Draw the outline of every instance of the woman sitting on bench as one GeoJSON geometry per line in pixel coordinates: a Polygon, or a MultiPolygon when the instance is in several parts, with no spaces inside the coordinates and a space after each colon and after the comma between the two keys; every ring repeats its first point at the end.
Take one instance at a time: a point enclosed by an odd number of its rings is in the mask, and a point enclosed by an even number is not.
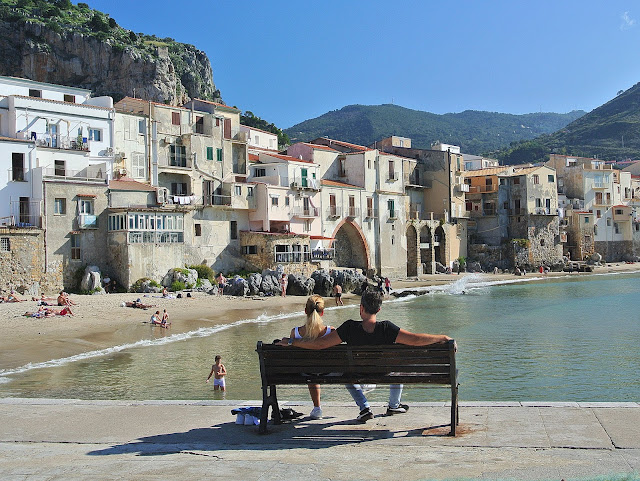
{"type": "MultiPolygon", "coordinates": [[[[307,316],[307,320],[304,326],[295,327],[291,331],[290,338],[295,339],[303,339],[307,341],[311,341],[326,336],[331,333],[334,329],[333,327],[324,325],[322,318],[324,311],[324,299],[318,295],[312,295],[307,300],[305,307],[305,312],[307,316]]],[[[320,384],[308,384],[309,391],[314,407],[310,414],[311,419],[322,419],[322,411],[320,403],[320,384]]]]}

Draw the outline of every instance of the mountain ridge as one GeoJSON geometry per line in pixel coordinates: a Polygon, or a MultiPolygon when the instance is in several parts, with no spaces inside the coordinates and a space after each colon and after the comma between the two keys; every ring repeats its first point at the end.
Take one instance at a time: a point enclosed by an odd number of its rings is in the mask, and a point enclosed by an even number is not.
{"type": "Polygon", "coordinates": [[[583,115],[585,111],[573,111],[565,114],[547,113],[514,114],[469,110],[458,113],[437,114],[408,108],[392,104],[372,105],[353,104],[324,114],[318,117],[301,122],[285,130],[292,142],[306,141],[325,136],[363,145],[372,145],[375,141],[394,135],[412,138],[412,146],[420,148],[429,148],[432,142],[438,141],[458,145],[467,153],[479,154],[497,150],[515,141],[534,139],[542,134],[549,134],[563,127],[583,115]]]}

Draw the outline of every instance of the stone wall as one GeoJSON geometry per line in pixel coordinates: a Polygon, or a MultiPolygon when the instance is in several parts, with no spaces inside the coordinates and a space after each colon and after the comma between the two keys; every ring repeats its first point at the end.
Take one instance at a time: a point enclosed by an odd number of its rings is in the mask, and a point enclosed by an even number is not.
{"type": "Polygon", "coordinates": [[[240,234],[240,244],[242,247],[249,246],[255,246],[256,252],[250,254],[248,253],[243,255],[249,265],[249,269],[260,271],[267,269],[275,270],[278,265],[282,265],[286,274],[302,274],[308,276],[318,268],[315,264],[308,262],[276,262],[275,253],[275,245],[287,245],[292,246],[296,244],[300,245],[300,249],[301,255],[306,244],[310,250],[309,237],[305,235],[287,234],[281,234],[258,232],[242,231],[240,234]]]}
{"type": "Polygon", "coordinates": [[[603,259],[607,262],[617,262],[624,261],[631,258],[634,254],[634,248],[633,241],[594,241],[594,251],[602,255],[603,259]]]}
{"type": "Polygon", "coordinates": [[[39,229],[20,229],[0,228],[0,290],[5,292],[14,289],[30,295],[38,295],[42,292],[52,292],[58,290],[62,285],[62,268],[54,269],[48,272],[44,272],[45,259],[44,250],[44,232],[39,229]]]}

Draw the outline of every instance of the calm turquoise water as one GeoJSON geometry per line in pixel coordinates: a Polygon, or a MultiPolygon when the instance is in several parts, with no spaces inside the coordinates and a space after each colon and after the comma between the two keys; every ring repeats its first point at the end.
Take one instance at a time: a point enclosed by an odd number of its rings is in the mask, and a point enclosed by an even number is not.
{"type": "MultiPolygon", "coordinates": [[[[613,401],[638,401],[640,397],[640,274],[623,274],[553,279],[497,285],[484,282],[482,277],[467,277],[455,284],[431,291],[428,295],[385,303],[379,318],[392,320],[405,329],[420,332],[447,333],[456,339],[459,346],[460,400],[613,401]]],[[[269,341],[288,334],[290,328],[303,322],[302,316],[281,316],[277,318],[255,319],[224,326],[144,341],[133,346],[120,346],[84,359],[51,360],[50,367],[38,365],[0,373],[0,396],[100,399],[222,399],[205,381],[215,354],[221,354],[228,371],[226,399],[261,399],[259,371],[255,346],[257,340],[269,341]]],[[[407,387],[403,398],[408,401],[448,400],[449,390],[407,387]]],[[[343,320],[359,315],[356,307],[326,310],[324,321],[337,327],[343,320]]],[[[281,399],[309,400],[306,388],[286,387],[279,390],[281,399]]],[[[344,388],[331,386],[322,391],[324,400],[350,400],[344,388]]],[[[381,387],[369,395],[372,400],[385,400],[388,390],[381,387]]]]}

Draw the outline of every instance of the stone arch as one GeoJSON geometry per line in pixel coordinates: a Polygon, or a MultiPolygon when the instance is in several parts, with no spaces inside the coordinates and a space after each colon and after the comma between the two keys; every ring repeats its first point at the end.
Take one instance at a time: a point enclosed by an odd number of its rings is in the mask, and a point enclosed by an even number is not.
{"type": "Polygon", "coordinates": [[[350,221],[345,219],[336,228],[332,236],[334,239],[331,244],[331,247],[335,248],[334,260],[337,266],[342,267],[347,267],[364,269],[368,271],[370,267],[369,260],[369,248],[363,233],[358,225],[350,221]]]}
{"type": "Polygon", "coordinates": [[[413,225],[409,225],[407,229],[406,235],[407,243],[407,276],[409,277],[418,276],[418,265],[419,261],[418,252],[418,241],[416,229],[413,225]]]}
{"type": "Polygon", "coordinates": [[[434,239],[435,255],[435,260],[441,264],[445,267],[449,267],[447,258],[446,249],[446,237],[444,228],[441,225],[436,228],[434,239]]]}
{"type": "Polygon", "coordinates": [[[432,251],[433,253],[433,242],[431,230],[428,225],[424,225],[420,231],[420,258],[422,263],[427,265],[426,266],[423,272],[432,274],[434,273],[433,268],[432,262],[433,258],[432,251]]]}

